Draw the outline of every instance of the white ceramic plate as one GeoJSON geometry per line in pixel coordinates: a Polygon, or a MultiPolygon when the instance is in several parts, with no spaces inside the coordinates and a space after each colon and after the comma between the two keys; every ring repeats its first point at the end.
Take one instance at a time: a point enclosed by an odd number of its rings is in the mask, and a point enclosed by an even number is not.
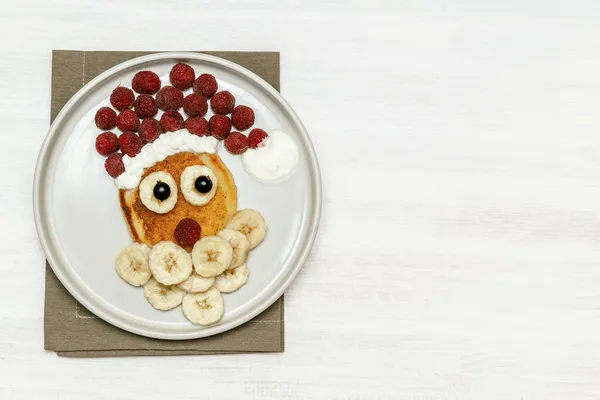
{"type": "Polygon", "coordinates": [[[145,336],[164,339],[187,339],[205,337],[229,330],[251,319],[277,300],[295,277],[308,255],[316,234],[321,209],[321,185],[316,155],[306,131],[296,114],[279,93],[257,75],[234,63],[212,56],[194,53],[160,53],[137,58],[120,64],[95,78],[74,95],[57,116],[41,149],[34,178],[34,213],[40,241],[55,274],[74,297],[95,315],[122,329],[145,336]],[[238,187],[238,209],[253,208],[261,212],[268,224],[269,232],[263,243],[251,252],[248,259],[250,274],[247,284],[235,293],[225,295],[225,314],[218,324],[206,328],[190,324],[179,308],[165,312],[156,310],[144,299],[142,288],[133,288],[120,279],[114,269],[114,261],[119,251],[132,242],[119,206],[118,191],[104,169],[104,158],[95,153],[94,142],[99,132],[94,123],[95,112],[100,106],[109,104],[108,99],[113,88],[120,84],[130,87],[132,76],[140,70],[153,70],[166,84],[171,67],[180,60],[194,67],[197,75],[206,72],[216,76],[220,89],[229,90],[236,98],[236,103],[250,105],[256,112],[256,126],[267,130],[280,129],[292,135],[299,147],[300,159],[298,170],[291,180],[279,185],[268,186],[257,183],[245,172],[239,156],[232,156],[221,147],[219,154],[232,173],[238,187]]]}

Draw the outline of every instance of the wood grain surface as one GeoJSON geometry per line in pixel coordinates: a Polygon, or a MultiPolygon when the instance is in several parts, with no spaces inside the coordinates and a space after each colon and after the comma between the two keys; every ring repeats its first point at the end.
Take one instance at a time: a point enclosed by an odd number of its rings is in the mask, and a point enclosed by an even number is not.
{"type": "Polygon", "coordinates": [[[0,286],[0,399],[80,399],[91,400],[178,399],[495,400],[600,399],[600,44],[599,1],[526,0],[522,1],[314,0],[211,1],[21,0],[0,4],[0,252],[2,259],[0,286]],[[32,216],[32,177],[37,154],[48,127],[51,51],[57,49],[152,50],[157,49],[272,50],[281,52],[281,90],[310,131],[321,163],[324,188],[323,217],[317,243],[304,269],[286,294],[286,350],[284,354],[90,359],[62,359],[43,350],[42,329],[44,256],[38,242],[32,216]]]}

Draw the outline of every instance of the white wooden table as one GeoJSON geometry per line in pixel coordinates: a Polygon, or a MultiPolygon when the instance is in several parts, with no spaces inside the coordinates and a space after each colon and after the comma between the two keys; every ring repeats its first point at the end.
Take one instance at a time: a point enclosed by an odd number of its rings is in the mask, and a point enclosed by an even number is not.
{"type": "Polygon", "coordinates": [[[497,1],[390,0],[304,1],[261,0],[251,5],[236,1],[18,0],[0,4],[0,242],[0,399],[120,399],[243,399],[431,400],[500,399],[598,399],[600,395],[600,27],[600,4],[596,0],[563,2],[557,0],[497,1]],[[278,50],[282,61],[282,91],[307,125],[319,155],[324,183],[324,208],[320,233],[312,256],[286,296],[286,350],[284,354],[112,359],[64,359],[43,350],[43,254],[38,243],[31,212],[32,174],[38,150],[49,125],[51,49],[137,49],[278,50]]]}

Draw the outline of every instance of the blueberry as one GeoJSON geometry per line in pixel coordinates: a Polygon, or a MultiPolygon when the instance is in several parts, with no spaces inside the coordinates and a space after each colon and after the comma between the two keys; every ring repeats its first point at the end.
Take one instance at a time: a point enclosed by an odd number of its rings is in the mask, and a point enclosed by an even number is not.
{"type": "Polygon", "coordinates": [[[199,176],[195,181],[195,189],[200,193],[206,193],[210,192],[213,186],[211,179],[207,176],[199,176]]]}
{"type": "Polygon", "coordinates": [[[159,181],[158,181],[154,187],[153,192],[155,198],[161,201],[163,201],[169,198],[171,191],[169,185],[163,182],[159,181]]]}

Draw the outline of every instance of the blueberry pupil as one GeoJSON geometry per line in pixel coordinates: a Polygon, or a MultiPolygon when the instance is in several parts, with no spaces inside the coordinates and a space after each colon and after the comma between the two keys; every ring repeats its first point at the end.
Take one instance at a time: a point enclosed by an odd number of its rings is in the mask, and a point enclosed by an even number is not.
{"type": "Polygon", "coordinates": [[[207,176],[200,176],[196,179],[195,183],[195,187],[198,192],[203,193],[209,193],[212,188],[212,183],[211,179],[207,176]]]}
{"type": "Polygon", "coordinates": [[[168,184],[164,183],[165,182],[158,181],[154,187],[153,192],[155,198],[161,201],[163,201],[170,197],[170,188],[168,184]]]}

